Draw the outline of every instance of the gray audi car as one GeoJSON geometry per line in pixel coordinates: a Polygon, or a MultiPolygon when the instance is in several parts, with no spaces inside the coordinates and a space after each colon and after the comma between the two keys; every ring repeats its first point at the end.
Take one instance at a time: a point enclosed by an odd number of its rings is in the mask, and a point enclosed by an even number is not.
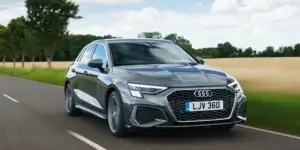
{"type": "Polygon", "coordinates": [[[124,136],[138,128],[173,128],[196,127],[206,127],[218,131],[229,131],[237,124],[246,122],[246,98],[242,89],[235,77],[219,69],[204,64],[204,60],[199,57],[194,56],[173,42],[168,40],[156,39],[146,39],[138,38],[134,39],[124,38],[113,39],[95,40],[85,46],[81,51],[73,63],[69,67],[66,76],[64,89],[65,97],[65,110],[69,116],[76,116],[84,112],[92,114],[107,121],[111,133],[115,136],[124,136]]]}

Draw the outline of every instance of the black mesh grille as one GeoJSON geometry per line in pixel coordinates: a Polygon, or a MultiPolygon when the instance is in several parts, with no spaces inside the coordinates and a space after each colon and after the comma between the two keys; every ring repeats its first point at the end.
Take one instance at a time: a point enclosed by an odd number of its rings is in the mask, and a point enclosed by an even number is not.
{"type": "Polygon", "coordinates": [[[163,112],[159,109],[152,108],[139,106],[137,109],[136,115],[136,119],[140,124],[144,124],[152,122],[156,121],[154,120],[156,119],[161,119],[165,120],[166,119],[163,112]]]}
{"type": "Polygon", "coordinates": [[[227,89],[208,89],[213,92],[213,96],[208,98],[196,98],[194,94],[195,90],[184,90],[176,91],[167,96],[167,99],[172,110],[174,114],[178,121],[187,121],[206,120],[221,119],[229,117],[234,103],[235,93],[227,89]],[[186,112],[185,109],[185,104],[186,102],[199,101],[211,101],[214,100],[222,100],[223,102],[224,109],[222,110],[209,111],[193,112],[186,112]]]}
{"type": "Polygon", "coordinates": [[[246,117],[246,102],[243,102],[240,106],[238,110],[238,115],[244,117],[246,117]]]}

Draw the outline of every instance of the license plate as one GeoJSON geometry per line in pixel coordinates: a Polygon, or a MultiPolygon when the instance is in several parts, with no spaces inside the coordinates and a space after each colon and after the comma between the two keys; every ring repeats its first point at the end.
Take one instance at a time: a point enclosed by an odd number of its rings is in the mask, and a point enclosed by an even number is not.
{"type": "Polygon", "coordinates": [[[222,110],[223,110],[223,101],[203,101],[201,102],[186,102],[186,112],[205,111],[222,110]]]}

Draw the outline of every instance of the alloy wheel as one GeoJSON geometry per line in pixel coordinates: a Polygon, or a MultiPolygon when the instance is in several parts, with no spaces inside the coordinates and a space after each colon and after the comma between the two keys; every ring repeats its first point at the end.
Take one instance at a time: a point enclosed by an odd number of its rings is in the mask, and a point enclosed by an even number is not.
{"type": "Polygon", "coordinates": [[[116,132],[118,130],[120,123],[120,113],[121,113],[120,109],[120,105],[118,99],[114,96],[112,96],[109,101],[108,108],[108,120],[109,126],[112,132],[116,132]]]}
{"type": "Polygon", "coordinates": [[[70,89],[71,88],[67,88],[66,90],[65,97],[65,107],[67,108],[65,108],[68,113],[70,112],[72,105],[72,93],[70,89]]]}

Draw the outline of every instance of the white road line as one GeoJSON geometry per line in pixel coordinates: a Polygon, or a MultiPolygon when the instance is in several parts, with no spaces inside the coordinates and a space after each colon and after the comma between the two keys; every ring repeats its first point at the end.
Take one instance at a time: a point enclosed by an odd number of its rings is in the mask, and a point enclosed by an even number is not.
{"type": "Polygon", "coordinates": [[[16,103],[19,103],[19,101],[5,94],[3,94],[3,96],[12,101],[16,103]]]}
{"type": "Polygon", "coordinates": [[[84,137],[79,134],[69,130],[67,130],[68,133],[73,136],[89,145],[97,150],[106,150],[106,149],[95,143],[88,139],[84,137]]]}
{"type": "Polygon", "coordinates": [[[298,136],[286,134],[278,132],[268,130],[264,129],[262,129],[254,127],[242,125],[237,125],[240,127],[247,128],[245,129],[250,129],[254,130],[268,133],[282,136],[295,139],[300,140],[300,137],[298,136]]]}

